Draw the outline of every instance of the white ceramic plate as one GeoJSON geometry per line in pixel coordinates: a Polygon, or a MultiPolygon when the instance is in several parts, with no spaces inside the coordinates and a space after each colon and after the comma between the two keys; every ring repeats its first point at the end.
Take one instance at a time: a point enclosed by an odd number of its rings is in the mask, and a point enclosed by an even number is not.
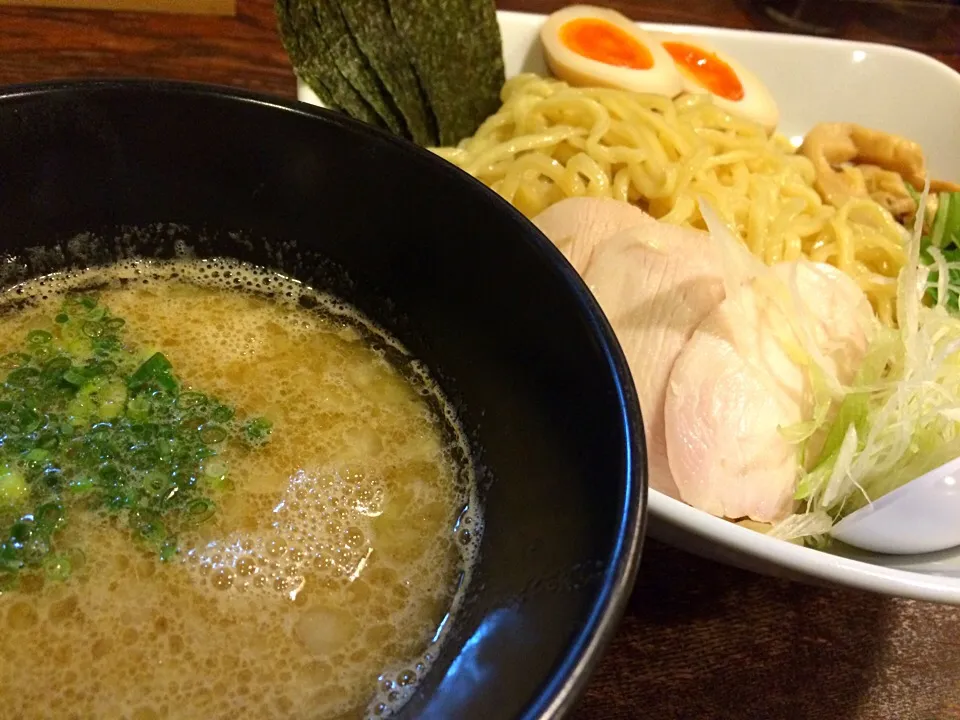
{"type": "MultiPolygon", "coordinates": [[[[750,68],[766,83],[778,103],[782,119],[778,130],[799,142],[799,137],[819,121],[852,121],[905,136],[920,142],[926,151],[932,176],[960,182],[960,74],[920,53],[883,45],[800,36],[687,26],[640,23],[649,30],[700,35],[750,68]]],[[[701,512],[656,491],[651,491],[649,502],[651,536],[697,554],[761,573],[819,584],[847,586],[887,594],[960,605],[960,549],[936,555],[894,557],[869,554],[846,548],[822,552],[776,540],[701,512]]],[[[544,16],[500,11],[499,15],[508,77],[521,72],[548,73],[537,36],[544,16]]],[[[315,95],[301,83],[297,91],[301,101],[320,105],[315,95]]]]}

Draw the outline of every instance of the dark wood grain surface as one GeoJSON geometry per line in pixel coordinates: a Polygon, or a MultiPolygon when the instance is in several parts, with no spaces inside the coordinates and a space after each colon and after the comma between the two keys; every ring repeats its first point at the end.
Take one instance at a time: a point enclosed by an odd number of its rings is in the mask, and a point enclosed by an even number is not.
{"type": "MultiPolygon", "coordinates": [[[[812,588],[729,569],[648,540],[638,583],[626,616],[575,715],[582,720],[653,718],[660,720],[960,720],[960,609],[878,597],[858,592],[812,588]]],[[[235,18],[0,8],[0,84],[83,76],[143,76],[212,82],[294,97],[295,85],[286,57],[278,41],[270,0],[239,0],[235,18]]],[[[960,9],[955,5],[924,39],[910,39],[903,23],[877,28],[882,6],[871,2],[833,2],[846,15],[843,36],[899,44],[919,49],[960,70],[960,9]]],[[[598,1],[643,20],[771,29],[761,16],[736,0],[602,0],[598,1]]],[[[507,0],[501,8],[548,12],[565,4],[557,0],[507,0]]],[[[918,1],[910,6],[931,9],[936,3],[918,1]]]]}

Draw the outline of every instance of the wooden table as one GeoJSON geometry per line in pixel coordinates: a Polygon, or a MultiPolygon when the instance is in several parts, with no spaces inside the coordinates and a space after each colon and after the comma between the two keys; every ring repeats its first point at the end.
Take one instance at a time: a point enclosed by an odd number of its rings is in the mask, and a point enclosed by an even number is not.
{"type": "MultiPolygon", "coordinates": [[[[622,625],[575,715],[581,719],[651,718],[662,720],[960,720],[960,609],[882,598],[858,592],[812,588],[735,571],[648,541],[637,587],[622,625]]],[[[270,0],[239,0],[236,18],[0,8],[0,84],[74,76],[148,76],[213,82],[293,97],[296,85],[278,39],[270,0]]],[[[762,27],[761,20],[736,0],[605,0],[593,0],[617,8],[638,19],[738,27],[762,27]]],[[[903,44],[925,51],[960,70],[960,7],[956,7],[932,38],[903,44]]],[[[501,8],[548,12],[564,4],[558,0],[508,0],[500,3],[501,8]]],[[[856,18],[843,32],[847,37],[894,42],[856,18]]],[[[869,3],[861,3],[859,18],[872,11],[869,3]]]]}

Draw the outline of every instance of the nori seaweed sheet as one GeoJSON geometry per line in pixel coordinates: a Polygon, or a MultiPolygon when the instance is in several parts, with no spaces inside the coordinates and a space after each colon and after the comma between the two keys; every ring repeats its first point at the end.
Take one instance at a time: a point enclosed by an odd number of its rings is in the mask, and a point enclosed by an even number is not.
{"type": "Polygon", "coordinates": [[[277,0],[276,11],[281,39],[297,74],[311,87],[323,103],[332,109],[339,110],[357,119],[382,128],[386,126],[378,114],[353,88],[340,72],[321,38],[311,0],[277,0]]]}
{"type": "Polygon", "coordinates": [[[312,0],[321,37],[335,63],[336,67],[368,104],[373,107],[389,129],[394,133],[409,138],[410,134],[403,119],[393,101],[355,41],[335,0],[312,0]]]}
{"type": "Polygon", "coordinates": [[[404,118],[413,140],[423,146],[437,145],[439,139],[434,115],[412,64],[412,59],[393,22],[387,0],[339,0],[339,7],[358,46],[390,95],[404,118]]]}
{"type": "Polygon", "coordinates": [[[323,103],[329,107],[335,107],[329,92],[314,71],[307,67],[313,60],[304,48],[301,41],[300,30],[302,20],[299,14],[300,7],[296,0],[276,0],[275,7],[275,13],[277,17],[279,34],[282,44],[290,59],[297,76],[307,83],[323,103]]]}
{"type": "Polygon", "coordinates": [[[482,122],[500,107],[499,93],[505,80],[501,38],[493,0],[387,0],[395,26],[405,42],[420,80],[437,120],[440,144],[451,145],[473,134],[482,122]]]}

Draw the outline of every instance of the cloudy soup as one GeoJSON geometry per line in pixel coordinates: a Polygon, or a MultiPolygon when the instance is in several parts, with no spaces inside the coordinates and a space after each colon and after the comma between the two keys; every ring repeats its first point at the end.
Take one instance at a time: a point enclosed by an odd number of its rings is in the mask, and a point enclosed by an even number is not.
{"type": "Polygon", "coordinates": [[[451,410],[423,368],[392,339],[349,307],[283,276],[230,261],[136,262],[32,281],[0,294],[0,615],[0,718],[317,718],[388,716],[410,696],[438,649],[444,618],[454,610],[466,585],[481,527],[467,447],[451,410]]]}

